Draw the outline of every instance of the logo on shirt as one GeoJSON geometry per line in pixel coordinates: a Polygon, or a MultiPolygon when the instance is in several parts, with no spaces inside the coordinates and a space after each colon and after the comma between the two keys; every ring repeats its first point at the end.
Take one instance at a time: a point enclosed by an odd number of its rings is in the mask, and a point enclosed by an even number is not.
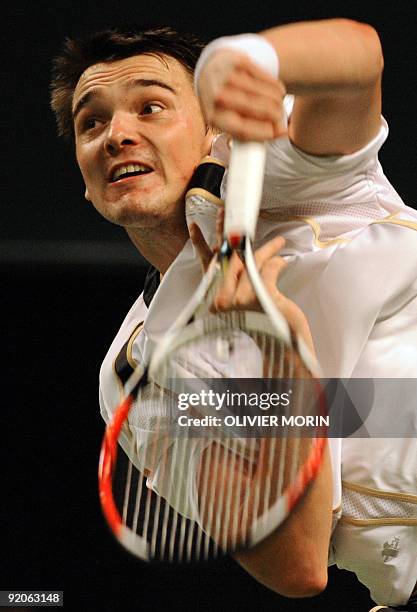
{"type": "Polygon", "coordinates": [[[388,562],[389,560],[398,556],[399,552],[399,546],[400,538],[396,536],[390,543],[386,542],[383,544],[383,548],[381,553],[384,563],[388,562]]]}

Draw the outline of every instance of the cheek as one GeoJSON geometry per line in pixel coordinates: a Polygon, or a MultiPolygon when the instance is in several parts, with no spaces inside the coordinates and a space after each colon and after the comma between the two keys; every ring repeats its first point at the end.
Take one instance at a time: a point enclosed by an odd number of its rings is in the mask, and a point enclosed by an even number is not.
{"type": "Polygon", "coordinates": [[[91,150],[88,146],[84,146],[80,150],[76,150],[76,154],[77,162],[86,186],[91,190],[97,183],[99,176],[99,161],[95,150],[91,150]]]}
{"type": "Polygon", "coordinates": [[[181,175],[184,180],[189,180],[195,168],[206,153],[204,150],[204,141],[205,133],[202,128],[197,130],[195,122],[193,123],[191,119],[185,119],[174,133],[166,134],[166,151],[169,162],[173,172],[181,175]]]}
{"type": "Polygon", "coordinates": [[[88,178],[89,176],[87,160],[86,156],[81,152],[78,150],[76,150],[76,160],[82,176],[84,181],[85,185],[88,186],[88,178]]]}

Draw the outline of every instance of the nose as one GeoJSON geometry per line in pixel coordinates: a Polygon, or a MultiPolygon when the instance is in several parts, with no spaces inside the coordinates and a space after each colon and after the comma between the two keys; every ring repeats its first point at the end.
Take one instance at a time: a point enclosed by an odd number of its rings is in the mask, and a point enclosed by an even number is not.
{"type": "Polygon", "coordinates": [[[136,145],[140,138],[138,133],[137,124],[134,116],[126,112],[120,112],[114,114],[109,124],[104,145],[106,152],[112,156],[117,155],[124,147],[129,146],[136,145]]]}

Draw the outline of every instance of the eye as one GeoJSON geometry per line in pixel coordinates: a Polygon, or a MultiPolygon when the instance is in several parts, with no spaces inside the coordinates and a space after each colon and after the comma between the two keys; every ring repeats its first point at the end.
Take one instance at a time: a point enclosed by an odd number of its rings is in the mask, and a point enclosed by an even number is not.
{"type": "Polygon", "coordinates": [[[100,123],[100,121],[95,117],[86,117],[81,123],[81,131],[83,132],[87,132],[92,130],[96,128],[100,123]]]}
{"type": "Polygon", "coordinates": [[[157,103],[148,103],[143,107],[142,112],[142,114],[155,114],[161,112],[163,109],[162,105],[157,103]]]}

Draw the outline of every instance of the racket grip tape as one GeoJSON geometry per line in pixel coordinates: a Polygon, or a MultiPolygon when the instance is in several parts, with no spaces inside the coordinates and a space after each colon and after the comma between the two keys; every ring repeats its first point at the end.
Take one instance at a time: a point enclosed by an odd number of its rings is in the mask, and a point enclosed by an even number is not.
{"type": "Polygon", "coordinates": [[[266,158],[266,144],[259,142],[245,142],[233,140],[229,169],[227,179],[227,192],[225,210],[224,232],[225,238],[235,240],[239,237],[245,236],[252,240],[254,239],[262,194],[263,188],[265,162],[266,158]]]}

